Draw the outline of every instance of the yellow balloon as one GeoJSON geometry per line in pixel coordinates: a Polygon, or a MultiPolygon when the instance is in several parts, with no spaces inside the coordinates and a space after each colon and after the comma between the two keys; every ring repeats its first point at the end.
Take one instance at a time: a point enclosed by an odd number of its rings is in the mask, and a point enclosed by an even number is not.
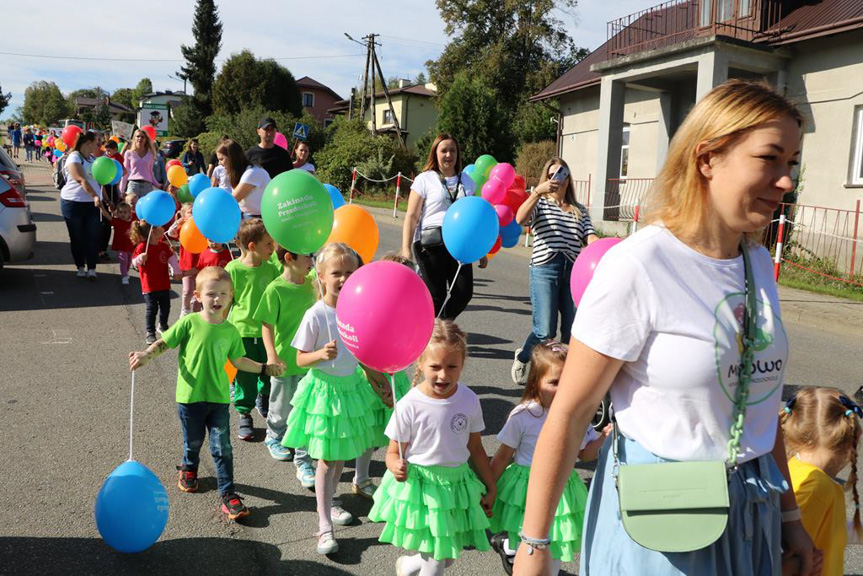
{"type": "Polygon", "coordinates": [[[59,138],[55,138],[54,144],[55,148],[61,151],[61,152],[65,152],[65,151],[67,147],[63,141],[59,138]]]}
{"type": "Polygon", "coordinates": [[[171,185],[178,188],[186,184],[188,180],[184,167],[175,165],[168,169],[167,174],[168,179],[171,185]]]}

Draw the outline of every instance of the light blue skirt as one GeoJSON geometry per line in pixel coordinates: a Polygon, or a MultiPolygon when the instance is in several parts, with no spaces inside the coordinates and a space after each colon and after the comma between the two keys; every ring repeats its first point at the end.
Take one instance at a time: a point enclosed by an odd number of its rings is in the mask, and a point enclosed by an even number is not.
{"type": "MultiPolygon", "coordinates": [[[[779,495],[790,488],[770,453],[742,465],[731,475],[729,483],[729,521],[725,533],[709,547],[689,553],[665,553],[649,550],[634,542],[627,534],[620,519],[619,498],[612,473],[613,459],[610,448],[613,442],[607,441],[601,450],[595,475],[590,487],[587,503],[580,561],[580,575],[653,576],[691,575],[704,576],[777,576],[781,574],[781,521],[779,495]]],[[[640,464],[667,461],[643,449],[638,443],[620,435],[620,459],[621,463],[640,464]]]]}

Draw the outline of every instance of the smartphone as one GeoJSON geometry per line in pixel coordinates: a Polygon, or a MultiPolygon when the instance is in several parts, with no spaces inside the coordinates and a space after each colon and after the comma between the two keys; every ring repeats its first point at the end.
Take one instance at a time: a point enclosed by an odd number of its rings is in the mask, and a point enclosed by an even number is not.
{"type": "Polygon", "coordinates": [[[559,167],[554,174],[551,179],[551,180],[555,181],[560,182],[564,181],[570,174],[569,169],[564,166],[559,166],[559,167]]]}

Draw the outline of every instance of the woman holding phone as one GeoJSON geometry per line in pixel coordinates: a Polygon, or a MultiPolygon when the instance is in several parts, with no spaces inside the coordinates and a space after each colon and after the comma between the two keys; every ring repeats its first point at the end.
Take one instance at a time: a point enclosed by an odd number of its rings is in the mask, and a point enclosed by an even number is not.
{"type": "Polygon", "coordinates": [[[516,351],[511,373],[513,381],[517,384],[525,384],[529,360],[534,346],[544,340],[556,338],[559,320],[560,342],[569,342],[571,328],[575,315],[575,308],[570,292],[570,277],[573,264],[583,247],[598,239],[589,216],[585,207],[576,201],[568,166],[561,158],[552,158],[545,165],[538,185],[518,210],[516,220],[521,225],[529,224],[535,238],[530,263],[530,291],[533,313],[532,330],[521,347],[516,351]]]}

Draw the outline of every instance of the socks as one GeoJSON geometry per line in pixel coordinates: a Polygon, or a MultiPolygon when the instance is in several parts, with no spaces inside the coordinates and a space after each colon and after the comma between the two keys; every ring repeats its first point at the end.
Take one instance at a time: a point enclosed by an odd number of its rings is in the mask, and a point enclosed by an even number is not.
{"type": "Polygon", "coordinates": [[[331,511],[333,498],[335,491],[335,486],[334,481],[336,469],[336,462],[326,462],[323,460],[319,460],[316,472],[316,495],[317,509],[319,516],[319,534],[333,530],[331,511]]]}
{"type": "Polygon", "coordinates": [[[354,484],[359,485],[368,480],[369,480],[369,469],[373,451],[371,448],[356,458],[355,465],[355,474],[353,480],[354,484]]]}
{"type": "Polygon", "coordinates": [[[194,295],[195,281],[195,276],[184,276],[182,279],[183,288],[182,293],[182,309],[187,310],[191,310],[191,301],[194,295]]]}

